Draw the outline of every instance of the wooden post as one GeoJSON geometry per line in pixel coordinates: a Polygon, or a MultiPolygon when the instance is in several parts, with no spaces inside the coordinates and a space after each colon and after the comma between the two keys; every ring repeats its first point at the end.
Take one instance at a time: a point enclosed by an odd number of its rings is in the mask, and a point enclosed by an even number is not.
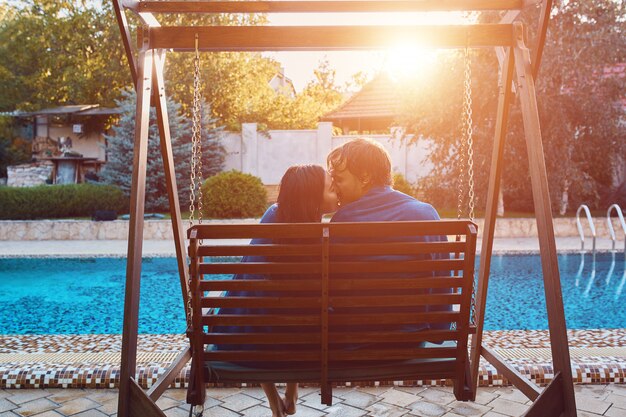
{"type": "MultiPolygon", "coordinates": [[[[163,73],[164,55],[155,54],[153,80],[157,119],[160,137],[160,146],[168,194],[170,212],[177,260],[182,293],[183,304],[187,318],[188,316],[188,297],[189,275],[186,261],[185,240],[182,223],[181,216],[173,157],[164,83],[163,73]]],[[[192,323],[187,322],[187,327],[192,323]]]]}
{"type": "Polygon", "coordinates": [[[150,102],[153,59],[153,51],[147,48],[147,38],[144,38],[144,47],[140,50],[138,59],[139,67],[136,93],[136,118],[133,169],[130,203],[130,215],[125,293],[123,334],[122,341],[119,398],[118,403],[118,417],[129,417],[131,379],[135,378],[138,329],[138,321],[143,235],[146,176],[150,102]]]}
{"type": "Polygon", "coordinates": [[[137,72],[136,65],[131,46],[131,42],[130,31],[124,10],[120,0],[113,0],[113,5],[121,35],[122,40],[133,83],[136,88],[137,84],[137,72]]]}
{"type": "Polygon", "coordinates": [[[471,336],[471,377],[474,399],[478,383],[478,377],[486,303],[487,294],[496,218],[499,191],[502,172],[502,165],[511,97],[511,88],[514,64],[511,48],[507,48],[503,64],[499,89],[499,98],[490,172],[487,197],[487,203],[482,234],[482,246],[480,259],[478,284],[476,290],[475,308],[476,318],[476,333],[471,336]]]}
{"type": "Polygon", "coordinates": [[[566,326],[555,240],[551,207],[536,97],[530,53],[524,44],[523,33],[523,27],[519,22],[513,25],[516,42],[514,49],[517,81],[522,113],[525,137],[527,146],[531,180],[542,264],[554,373],[561,373],[562,379],[558,383],[563,385],[561,390],[554,390],[562,393],[564,409],[562,416],[576,416],[576,410],[566,326]]]}

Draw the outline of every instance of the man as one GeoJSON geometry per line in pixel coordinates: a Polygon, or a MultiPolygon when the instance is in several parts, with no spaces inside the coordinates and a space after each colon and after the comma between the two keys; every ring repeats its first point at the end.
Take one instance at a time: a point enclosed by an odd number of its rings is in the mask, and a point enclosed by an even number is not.
{"type": "MultiPolygon", "coordinates": [[[[417,200],[392,188],[391,157],[379,143],[363,138],[350,141],[330,152],[327,158],[327,163],[340,204],[340,208],[332,217],[331,222],[413,221],[423,220],[440,220],[437,212],[431,205],[417,200]]],[[[396,307],[384,309],[389,312],[398,312],[451,311],[451,305],[431,306],[427,307],[403,308],[396,307]]],[[[372,238],[377,241],[405,241],[409,240],[431,242],[447,240],[446,236],[421,236],[392,239],[372,238]]],[[[406,331],[424,330],[428,328],[449,329],[450,323],[440,323],[433,325],[426,323],[417,324],[401,327],[406,331]]],[[[385,256],[360,256],[355,254],[352,259],[385,260],[385,256]]],[[[435,271],[425,275],[430,276],[448,275],[448,271],[435,271]]],[[[431,256],[441,259],[448,259],[447,254],[420,255],[431,256]]],[[[424,290],[430,292],[450,293],[448,288],[438,290],[424,290]]],[[[374,278],[384,279],[395,275],[385,274],[374,278]]],[[[414,277],[426,276],[421,273],[414,277]]]]}
{"type": "Polygon", "coordinates": [[[439,216],[435,209],[429,204],[421,202],[412,197],[392,189],[392,177],[390,156],[382,146],[376,142],[366,139],[355,139],[331,151],[327,159],[328,166],[340,203],[340,208],[333,217],[331,221],[335,222],[439,220],[439,216]]]}

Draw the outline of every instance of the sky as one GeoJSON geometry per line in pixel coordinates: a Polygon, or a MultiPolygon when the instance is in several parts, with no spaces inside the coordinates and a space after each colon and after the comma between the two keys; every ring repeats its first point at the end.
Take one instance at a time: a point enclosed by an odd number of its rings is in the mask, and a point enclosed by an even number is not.
{"type": "MultiPolygon", "coordinates": [[[[370,76],[382,71],[388,72],[391,76],[396,78],[423,70],[436,59],[437,51],[425,49],[410,48],[399,45],[390,51],[327,51],[269,52],[264,54],[278,60],[282,65],[285,71],[285,75],[292,80],[297,91],[301,91],[308,83],[314,79],[314,71],[324,59],[328,60],[331,68],[336,70],[336,84],[341,87],[352,80],[352,76],[360,71],[370,76]]],[[[328,25],[403,25],[426,24],[460,24],[466,21],[462,13],[451,13],[310,13],[305,15],[294,13],[268,14],[270,25],[280,26],[299,25],[321,26],[328,25]]]]}

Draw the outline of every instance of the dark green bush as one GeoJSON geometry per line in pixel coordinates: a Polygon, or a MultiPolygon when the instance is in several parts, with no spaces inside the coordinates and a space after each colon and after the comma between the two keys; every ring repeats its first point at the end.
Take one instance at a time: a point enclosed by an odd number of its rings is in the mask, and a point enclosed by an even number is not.
{"type": "Polygon", "coordinates": [[[264,186],[259,178],[252,175],[232,170],[234,171],[223,172],[207,179],[202,186],[203,198],[203,214],[210,218],[243,218],[258,217],[263,214],[267,206],[267,194],[264,186]]]}
{"type": "Polygon", "coordinates": [[[393,187],[394,189],[410,196],[415,197],[415,188],[403,175],[399,173],[395,173],[393,176],[393,180],[394,184],[393,187]]]}
{"type": "Polygon", "coordinates": [[[70,184],[66,185],[48,185],[21,188],[13,187],[0,187],[0,219],[9,220],[21,220],[51,218],[76,217],[92,216],[96,210],[107,210],[122,211],[127,208],[128,203],[122,192],[118,187],[107,185],[85,184],[70,184]]]}

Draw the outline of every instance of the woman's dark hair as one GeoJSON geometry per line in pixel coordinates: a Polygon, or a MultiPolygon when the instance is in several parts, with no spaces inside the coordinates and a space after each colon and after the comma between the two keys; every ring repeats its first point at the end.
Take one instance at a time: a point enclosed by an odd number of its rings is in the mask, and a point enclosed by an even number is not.
{"type": "Polygon", "coordinates": [[[289,167],[281,179],[277,201],[277,220],[282,223],[311,222],[320,222],[322,214],[321,210],[324,188],[326,173],[325,169],[318,165],[309,164],[311,165],[297,165],[289,167]]]}

